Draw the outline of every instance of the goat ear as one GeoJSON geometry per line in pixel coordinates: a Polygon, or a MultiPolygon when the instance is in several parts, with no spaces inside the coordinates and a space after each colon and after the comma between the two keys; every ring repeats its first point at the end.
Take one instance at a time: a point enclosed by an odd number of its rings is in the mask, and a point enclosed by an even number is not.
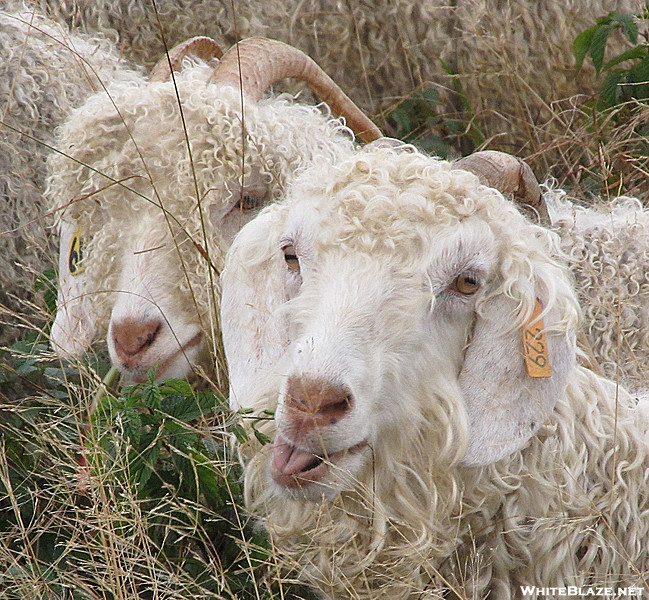
{"type": "Polygon", "coordinates": [[[253,383],[258,387],[260,378],[277,368],[277,363],[288,343],[287,321],[276,311],[287,299],[285,284],[286,270],[278,238],[273,232],[281,231],[278,211],[272,206],[241,229],[227,255],[225,268],[221,275],[222,296],[221,301],[221,317],[222,335],[230,381],[230,404],[233,409],[248,408],[252,403],[249,386],[253,383]]]}
{"type": "MultiPolygon", "coordinates": [[[[511,330],[512,315],[516,312],[514,302],[500,295],[487,301],[476,321],[472,338],[466,352],[464,362],[459,378],[467,412],[469,428],[468,447],[461,464],[469,466],[489,465],[524,447],[552,411],[560,395],[564,392],[575,355],[575,342],[573,333],[545,333],[545,344],[548,350],[551,375],[542,377],[529,376],[524,357],[524,336],[521,330],[511,330]]],[[[556,310],[551,310],[544,316],[545,330],[557,319],[556,310]]]]}
{"type": "Polygon", "coordinates": [[[53,349],[62,357],[79,356],[86,350],[94,338],[98,326],[92,315],[92,307],[91,298],[85,294],[85,276],[83,261],[83,233],[74,222],[61,221],[59,228],[60,239],[59,260],[59,285],[57,301],[57,314],[50,333],[50,338],[53,349]]]}

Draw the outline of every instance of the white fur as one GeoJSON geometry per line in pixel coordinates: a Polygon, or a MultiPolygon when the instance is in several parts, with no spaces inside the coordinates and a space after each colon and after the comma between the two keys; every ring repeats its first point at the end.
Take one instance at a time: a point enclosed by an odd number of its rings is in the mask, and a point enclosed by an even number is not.
{"type": "MultiPolygon", "coordinates": [[[[80,354],[96,336],[108,330],[107,342],[113,362],[129,378],[140,381],[157,362],[159,378],[186,375],[205,355],[203,348],[218,349],[218,277],[225,251],[236,233],[262,206],[280,198],[288,181],[311,163],[343,156],[354,148],[352,136],[339,120],[332,119],[325,108],[300,103],[285,95],[273,95],[254,104],[245,98],[242,109],[239,89],[209,82],[213,67],[189,59],[173,81],[150,83],[143,78],[127,85],[115,85],[92,97],[70,117],[60,130],[58,146],[62,153],[50,156],[48,194],[52,207],[59,211],[62,233],[71,227],[79,228],[85,241],[84,272],[74,276],[64,268],[60,274],[59,311],[51,334],[54,347],[63,355],[80,354]],[[159,322],[158,335],[136,360],[119,358],[114,333],[121,323],[159,322]],[[244,212],[237,206],[243,196],[258,206],[244,212]],[[201,344],[186,345],[198,335],[202,338],[201,344]],[[80,325],[90,334],[77,337],[80,325]]],[[[70,251],[62,235],[60,254],[70,251]]]]}
{"type": "MultiPolygon", "coordinates": [[[[36,316],[31,309],[35,278],[55,264],[54,240],[51,231],[53,218],[49,215],[43,193],[46,176],[46,157],[54,143],[55,130],[75,107],[79,106],[88,96],[113,80],[127,81],[138,77],[138,73],[121,60],[117,48],[107,39],[100,35],[90,36],[75,32],[17,4],[12,12],[0,10],[0,122],[0,196],[2,203],[0,214],[0,303],[23,317],[11,318],[12,325],[21,322],[33,324],[36,316]]],[[[0,345],[8,344],[20,337],[20,331],[14,327],[4,328],[5,314],[0,314],[0,345]]]]}
{"type": "Polygon", "coordinates": [[[627,392],[579,365],[575,337],[579,324],[579,305],[555,234],[530,223],[496,191],[480,186],[475,176],[414,152],[375,148],[338,163],[318,165],[294,182],[286,201],[267,209],[235,238],[221,279],[223,338],[230,371],[231,405],[259,411],[275,409],[275,420],[257,425],[276,442],[262,447],[253,439],[241,449],[247,458],[246,491],[249,509],[263,521],[286,564],[327,596],[361,598],[420,598],[452,590],[461,598],[518,598],[521,586],[642,586],[649,575],[649,496],[649,419],[627,392]],[[528,376],[523,359],[523,333],[537,300],[541,302],[552,376],[540,379],[528,376]],[[453,285],[461,273],[480,283],[475,294],[461,294],[453,285]],[[307,413],[298,406],[301,388],[314,387],[301,403],[317,402],[307,413]],[[299,271],[283,255],[286,247],[299,258],[299,271]],[[335,418],[323,421],[320,406],[333,406],[335,418]],[[330,399],[347,394],[346,403],[324,404],[330,399]],[[307,465],[300,471],[287,469],[296,464],[307,465]]]}
{"type": "Polygon", "coordinates": [[[575,277],[580,300],[584,313],[584,326],[596,360],[607,376],[634,390],[646,388],[649,375],[647,364],[649,345],[649,212],[636,198],[618,197],[607,201],[600,199],[590,206],[583,206],[567,197],[566,193],[550,185],[545,188],[544,195],[554,227],[561,237],[561,245],[568,258],[570,269],[575,277]]]}

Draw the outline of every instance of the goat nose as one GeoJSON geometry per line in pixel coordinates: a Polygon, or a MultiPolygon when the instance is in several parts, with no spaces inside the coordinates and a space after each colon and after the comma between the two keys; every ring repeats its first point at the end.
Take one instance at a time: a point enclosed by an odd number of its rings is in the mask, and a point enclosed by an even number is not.
{"type": "Polygon", "coordinates": [[[353,403],[353,398],[351,392],[346,386],[317,379],[311,379],[292,375],[288,380],[285,401],[285,406],[291,417],[294,426],[307,428],[320,427],[335,424],[351,410],[353,403]]]}
{"type": "Polygon", "coordinates": [[[127,359],[135,357],[145,352],[152,344],[155,340],[162,326],[161,322],[157,320],[144,321],[140,321],[133,319],[125,319],[112,324],[112,336],[114,343],[116,353],[122,359],[127,359]]]}

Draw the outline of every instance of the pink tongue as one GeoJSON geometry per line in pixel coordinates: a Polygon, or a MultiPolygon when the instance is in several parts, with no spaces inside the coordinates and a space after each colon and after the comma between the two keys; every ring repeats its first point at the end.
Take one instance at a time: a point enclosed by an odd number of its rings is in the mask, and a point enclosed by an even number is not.
{"type": "Polygon", "coordinates": [[[279,436],[277,436],[273,448],[273,461],[272,465],[275,470],[285,475],[294,475],[303,471],[307,465],[313,461],[316,457],[314,454],[298,449],[279,436]]]}

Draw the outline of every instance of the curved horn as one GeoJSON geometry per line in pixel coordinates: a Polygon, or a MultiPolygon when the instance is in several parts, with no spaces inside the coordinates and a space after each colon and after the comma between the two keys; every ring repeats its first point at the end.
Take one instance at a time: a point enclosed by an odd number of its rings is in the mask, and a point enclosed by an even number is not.
{"type": "Polygon", "coordinates": [[[470,155],[455,162],[454,166],[471,172],[478,176],[482,183],[497,189],[503,194],[513,196],[514,201],[523,209],[528,216],[533,216],[542,226],[550,226],[551,222],[549,214],[538,183],[530,167],[522,160],[506,153],[495,151],[482,151],[470,155]]]}
{"type": "Polygon", "coordinates": [[[194,56],[205,60],[209,60],[214,58],[219,59],[224,55],[219,45],[209,37],[198,36],[189,39],[173,48],[156,63],[151,72],[148,78],[149,82],[163,82],[169,79],[172,71],[176,72],[181,69],[182,60],[188,56],[194,56]]]}
{"type": "Polygon", "coordinates": [[[269,86],[283,78],[294,78],[306,82],[314,93],[323,101],[328,104],[334,114],[345,117],[347,124],[363,142],[370,142],[383,136],[376,126],[314,61],[300,50],[282,42],[265,38],[249,38],[238,43],[226,53],[211,78],[213,82],[231,84],[238,87],[241,83],[243,91],[251,101],[258,102],[269,86]]]}

